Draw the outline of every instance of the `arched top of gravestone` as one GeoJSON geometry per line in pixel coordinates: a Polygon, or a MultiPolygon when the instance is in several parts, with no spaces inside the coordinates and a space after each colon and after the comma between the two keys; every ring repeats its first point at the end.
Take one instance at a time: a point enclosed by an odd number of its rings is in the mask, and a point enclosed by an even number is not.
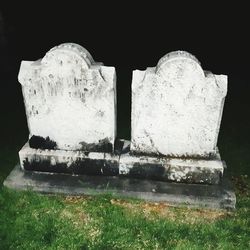
{"type": "Polygon", "coordinates": [[[90,53],[83,47],[77,44],[73,43],[63,43],[50,49],[43,58],[42,61],[43,64],[49,64],[47,65],[56,64],[61,64],[69,60],[72,62],[75,62],[75,64],[80,64],[84,68],[88,68],[93,64],[95,63],[90,53]]]}
{"type": "Polygon", "coordinates": [[[198,75],[201,77],[205,77],[205,75],[200,63],[196,57],[189,53],[185,51],[174,51],[167,54],[160,59],[156,67],[156,74],[166,79],[169,79],[173,77],[170,77],[176,75],[177,77],[181,77],[189,75],[191,78],[191,75],[198,75]]]}

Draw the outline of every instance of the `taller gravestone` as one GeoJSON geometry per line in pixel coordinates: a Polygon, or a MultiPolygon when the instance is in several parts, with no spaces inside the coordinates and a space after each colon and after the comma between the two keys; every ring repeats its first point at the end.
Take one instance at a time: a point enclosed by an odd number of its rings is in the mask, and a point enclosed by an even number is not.
{"type": "Polygon", "coordinates": [[[22,61],[18,78],[21,83],[25,106],[28,126],[30,134],[28,143],[22,149],[19,153],[21,166],[23,169],[52,172],[61,172],[81,174],[95,174],[116,175],[118,172],[118,156],[113,156],[116,133],[116,77],[115,68],[103,66],[102,63],[96,63],[88,51],[79,45],[71,43],[65,43],[51,49],[41,60],[35,61],[22,61]]]}
{"type": "Polygon", "coordinates": [[[79,150],[90,151],[112,152],[116,135],[116,76],[114,67],[106,67],[95,62],[87,50],[77,44],[67,43],[53,48],[48,52],[42,60],[34,61],[22,61],[19,76],[19,81],[22,85],[22,89],[23,93],[30,136],[30,146],[47,149],[79,150]]]}

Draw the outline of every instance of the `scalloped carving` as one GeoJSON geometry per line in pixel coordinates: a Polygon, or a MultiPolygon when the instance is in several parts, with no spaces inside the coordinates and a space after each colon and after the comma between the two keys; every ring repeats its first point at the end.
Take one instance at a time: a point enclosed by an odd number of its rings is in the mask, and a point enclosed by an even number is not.
{"type": "Polygon", "coordinates": [[[189,70],[192,70],[193,67],[194,74],[200,74],[203,76],[205,76],[202,68],[200,63],[196,57],[190,53],[185,51],[174,51],[167,54],[160,59],[156,67],[156,74],[161,76],[165,78],[169,78],[169,75],[172,75],[173,73],[171,69],[171,65],[169,64],[173,64],[174,60],[176,65],[178,64],[179,69],[183,70],[183,71],[187,70],[187,69],[186,65],[190,65],[189,70]]]}
{"type": "Polygon", "coordinates": [[[48,51],[42,60],[42,63],[47,64],[54,64],[54,63],[58,64],[62,64],[62,63],[70,58],[71,63],[75,61],[76,65],[77,64],[81,63],[83,68],[88,68],[93,64],[95,63],[90,53],[83,47],[77,44],[73,43],[64,43],[54,47],[48,51]]]}

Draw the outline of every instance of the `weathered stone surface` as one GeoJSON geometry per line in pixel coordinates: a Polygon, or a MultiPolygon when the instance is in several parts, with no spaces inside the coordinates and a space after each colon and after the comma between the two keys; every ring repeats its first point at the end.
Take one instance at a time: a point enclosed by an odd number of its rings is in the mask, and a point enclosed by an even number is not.
{"type": "Polygon", "coordinates": [[[30,171],[22,171],[19,165],[17,165],[4,182],[4,186],[20,190],[32,190],[37,192],[73,195],[94,195],[104,193],[112,194],[119,197],[121,196],[138,198],[156,202],[167,202],[175,205],[195,207],[202,207],[216,209],[235,209],[236,197],[231,183],[228,178],[224,174],[220,184],[216,185],[191,184],[162,182],[153,180],[141,180],[116,176],[104,176],[70,175],[54,173],[54,174],[42,172],[30,171]]]}
{"type": "Polygon", "coordinates": [[[172,181],[189,183],[218,184],[223,173],[224,169],[219,153],[214,158],[209,160],[201,159],[188,159],[161,157],[154,157],[131,155],[129,149],[129,142],[125,140],[120,140],[116,145],[115,154],[99,152],[76,151],[47,149],[35,149],[30,147],[27,142],[19,152],[19,156],[21,168],[24,170],[28,170],[44,172],[89,175],[108,175],[112,176],[117,175],[125,176],[133,178],[158,180],[161,181],[172,181]]]}
{"type": "Polygon", "coordinates": [[[224,101],[227,90],[227,76],[223,75],[215,75],[202,69],[197,59],[189,53],[182,51],[177,51],[168,54],[161,58],[157,66],[153,68],[148,68],[144,71],[135,70],[133,73],[132,88],[132,102],[131,151],[139,153],[150,154],[164,155],[176,157],[203,157],[208,158],[216,154],[216,148],[224,101]]]}
{"type": "Polygon", "coordinates": [[[71,150],[78,150],[104,152],[111,152],[114,148],[114,143],[116,135],[116,75],[114,67],[107,67],[95,62],[87,50],[76,44],[69,43],[60,45],[51,49],[42,60],[34,61],[22,61],[18,78],[22,86],[23,93],[30,136],[30,146],[37,148],[41,148],[71,150]]]}
{"type": "Polygon", "coordinates": [[[19,152],[20,165],[23,170],[27,170],[44,172],[59,173],[73,174],[90,175],[96,175],[113,176],[119,174],[119,155],[115,155],[110,153],[96,152],[75,151],[67,150],[61,150],[35,149],[30,147],[27,142],[19,152]]]}
{"type": "Polygon", "coordinates": [[[148,179],[163,181],[172,181],[190,183],[215,184],[219,183],[224,171],[224,167],[222,162],[220,158],[219,151],[213,159],[192,159],[161,157],[155,157],[132,155],[128,153],[120,155],[119,166],[119,174],[133,178],[148,179]]]}

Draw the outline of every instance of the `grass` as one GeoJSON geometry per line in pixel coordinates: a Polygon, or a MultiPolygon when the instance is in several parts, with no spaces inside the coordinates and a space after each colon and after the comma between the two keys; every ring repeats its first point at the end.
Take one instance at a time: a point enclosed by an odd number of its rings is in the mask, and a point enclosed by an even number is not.
{"type": "MultiPolygon", "coordinates": [[[[237,198],[237,210],[233,212],[207,210],[203,209],[177,208],[168,204],[158,203],[152,203],[131,199],[123,199],[115,198],[110,195],[73,197],[41,195],[31,191],[19,192],[2,187],[2,183],[18,160],[18,151],[25,142],[27,137],[27,129],[22,102],[12,107],[22,107],[18,109],[14,108],[7,113],[5,112],[4,122],[0,123],[1,138],[0,157],[0,250],[13,249],[156,249],[250,249],[250,153],[250,134],[248,133],[250,122],[242,119],[248,110],[242,108],[248,99],[230,97],[229,91],[229,100],[237,100],[226,103],[219,140],[219,146],[222,157],[226,162],[235,186],[237,198]],[[13,115],[18,123],[13,121],[13,115]]],[[[128,134],[128,130],[120,128],[120,138],[128,134]]],[[[249,91],[243,91],[247,98],[249,91]]]]}
{"type": "Polygon", "coordinates": [[[238,202],[238,208],[236,212],[217,211],[185,208],[177,208],[161,203],[148,203],[141,201],[116,199],[109,195],[90,197],[71,197],[39,195],[31,191],[19,192],[2,188],[0,194],[0,205],[1,211],[0,222],[1,226],[0,233],[1,249],[249,249],[250,222],[249,215],[250,199],[239,195],[238,202]]]}

